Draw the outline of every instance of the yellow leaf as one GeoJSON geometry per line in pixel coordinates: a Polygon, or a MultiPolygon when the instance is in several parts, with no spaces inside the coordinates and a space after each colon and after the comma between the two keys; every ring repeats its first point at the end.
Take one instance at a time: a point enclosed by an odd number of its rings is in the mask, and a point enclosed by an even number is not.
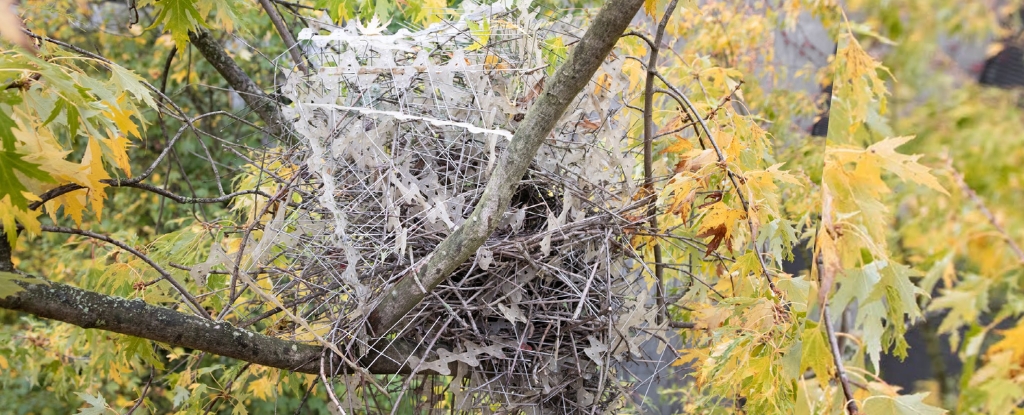
{"type": "Polygon", "coordinates": [[[274,384],[269,376],[260,376],[249,385],[248,391],[260,400],[267,400],[268,398],[273,396],[274,384]]]}
{"type": "Polygon", "coordinates": [[[98,140],[94,137],[90,137],[86,151],[81,164],[83,166],[85,177],[77,183],[88,188],[88,198],[92,208],[98,218],[101,218],[103,203],[106,197],[105,189],[108,185],[102,181],[110,178],[102,163],[102,152],[98,140]]]}
{"type": "Polygon", "coordinates": [[[657,0],[645,0],[644,5],[644,7],[645,11],[648,16],[654,17],[656,12],[657,0]]]}
{"type": "Polygon", "coordinates": [[[922,155],[903,155],[894,150],[915,137],[909,136],[888,138],[870,146],[867,150],[878,158],[879,163],[887,170],[895,174],[905,181],[909,181],[924,185],[935,190],[939,191],[948,196],[949,194],[931,173],[929,168],[916,162],[922,155]]]}
{"type": "Polygon", "coordinates": [[[1024,363],[1024,320],[1020,320],[1014,328],[1007,330],[1001,332],[1003,339],[992,345],[986,353],[990,357],[1004,351],[1009,351],[1012,355],[1012,360],[1019,363],[1024,363]]]}
{"type": "Polygon", "coordinates": [[[74,222],[80,227],[83,220],[83,213],[86,208],[86,200],[88,193],[88,189],[79,189],[57,197],[46,202],[44,206],[53,221],[57,222],[56,213],[59,208],[63,205],[65,217],[71,217],[74,222]]]}
{"type": "Polygon", "coordinates": [[[131,178],[131,168],[128,155],[127,154],[127,149],[130,145],[130,140],[124,136],[111,134],[111,138],[102,141],[110,151],[113,163],[127,175],[127,177],[131,178]]]}
{"type": "Polygon", "coordinates": [[[140,138],[140,133],[136,124],[129,118],[133,115],[139,116],[133,110],[125,108],[127,99],[124,93],[117,99],[117,105],[107,104],[109,111],[104,112],[104,115],[108,116],[115,124],[122,133],[126,134],[130,134],[136,138],[140,138]]]}
{"type": "Polygon", "coordinates": [[[727,248],[733,235],[733,230],[742,223],[747,214],[741,209],[734,209],[721,202],[716,202],[709,207],[708,212],[704,217],[701,223],[698,237],[713,237],[708,243],[706,255],[710,255],[713,251],[719,247],[722,242],[725,242],[727,248]]]}
{"type": "Polygon", "coordinates": [[[37,218],[40,213],[38,210],[22,210],[12,205],[10,195],[5,195],[0,201],[0,225],[2,225],[8,239],[8,243],[13,247],[17,238],[17,224],[21,224],[30,234],[39,234],[41,231],[41,225],[37,218]]]}

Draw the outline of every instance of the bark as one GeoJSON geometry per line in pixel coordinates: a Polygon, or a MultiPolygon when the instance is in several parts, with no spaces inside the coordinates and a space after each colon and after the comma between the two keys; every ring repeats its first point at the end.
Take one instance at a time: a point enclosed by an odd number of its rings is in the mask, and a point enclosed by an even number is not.
{"type": "MultiPolygon", "coordinates": [[[[40,317],[65,322],[84,328],[115,332],[237,359],[265,366],[309,374],[319,374],[324,347],[317,345],[271,337],[233,326],[227,322],[215,322],[150,304],[138,299],[133,300],[110,296],[36,278],[36,284],[18,282],[25,290],[6,298],[0,298],[0,308],[24,312],[40,317]]],[[[416,349],[415,343],[399,340],[378,342],[382,351],[355,357],[358,364],[373,374],[409,374],[412,368],[405,363],[416,349]]],[[[327,372],[331,373],[331,368],[348,373],[348,367],[334,353],[327,353],[327,372]]],[[[0,267],[4,267],[3,252],[8,249],[4,239],[0,244],[0,267]]],[[[428,370],[419,374],[434,374],[428,370]]]]}
{"type": "Polygon", "coordinates": [[[202,30],[198,32],[189,32],[189,38],[191,43],[204,57],[225,79],[228,83],[241,97],[244,101],[264,122],[267,126],[267,130],[274,136],[281,136],[290,130],[277,102],[261,90],[255,83],[235,62],[224,50],[220,44],[212,37],[208,31],[202,30]]]}
{"type": "Polygon", "coordinates": [[[281,36],[283,42],[288,49],[290,55],[295,63],[297,68],[303,73],[308,75],[308,71],[302,56],[301,52],[297,46],[295,40],[283,19],[275,7],[270,0],[260,0],[260,3],[266,12],[268,16],[281,36]]]}
{"type": "Polygon", "coordinates": [[[497,164],[480,200],[468,220],[441,242],[419,267],[418,271],[409,274],[387,291],[380,303],[369,317],[370,326],[378,336],[388,332],[434,288],[463,263],[470,258],[499,224],[520,181],[540,146],[549,135],[568,106],[590,80],[643,4],[643,0],[614,0],[605,4],[567,60],[557,70],[541,95],[529,110],[497,164]]]}

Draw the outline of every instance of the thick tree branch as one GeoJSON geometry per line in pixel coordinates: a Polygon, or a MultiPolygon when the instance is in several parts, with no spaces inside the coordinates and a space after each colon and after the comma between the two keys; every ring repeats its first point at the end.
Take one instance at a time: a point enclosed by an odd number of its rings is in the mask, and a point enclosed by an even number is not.
{"type": "Polygon", "coordinates": [[[417,270],[408,274],[387,292],[369,317],[370,328],[380,335],[388,332],[434,288],[476,251],[499,224],[517,186],[542,143],[549,135],[568,106],[588,83],[638,11],[644,0],[614,0],[605,4],[567,60],[558,69],[541,95],[532,106],[497,163],[481,198],[468,220],[442,241],[435,250],[417,265],[417,270]]]}
{"type": "MultiPolygon", "coordinates": [[[[137,299],[133,300],[105,295],[57,283],[48,283],[40,278],[37,284],[17,282],[26,289],[6,298],[0,298],[0,307],[28,313],[39,317],[61,321],[85,328],[95,328],[202,351],[266,366],[310,374],[320,374],[322,346],[270,337],[251,331],[238,328],[226,322],[215,322],[149,304],[137,299]]],[[[389,342],[381,340],[383,352],[369,353],[357,360],[359,364],[373,374],[409,374],[412,368],[405,363],[417,348],[414,344],[399,340],[389,342]]],[[[341,359],[335,356],[329,367],[347,369],[341,359]]],[[[4,239],[0,244],[0,268],[4,267],[2,256],[7,244],[4,239]]]]}
{"type": "Polygon", "coordinates": [[[224,50],[220,44],[212,37],[208,31],[202,30],[198,33],[190,32],[189,37],[191,43],[204,57],[225,79],[228,83],[241,97],[252,110],[266,123],[268,131],[275,136],[280,136],[289,130],[288,126],[277,102],[262,91],[255,83],[235,62],[224,50]]]}

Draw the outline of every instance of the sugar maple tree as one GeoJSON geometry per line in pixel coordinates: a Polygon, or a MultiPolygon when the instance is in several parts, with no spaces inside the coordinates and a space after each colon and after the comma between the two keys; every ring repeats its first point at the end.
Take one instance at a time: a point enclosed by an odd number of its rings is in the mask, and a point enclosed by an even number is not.
{"type": "MultiPolygon", "coordinates": [[[[931,77],[940,36],[983,38],[996,26],[998,11],[944,0],[910,2],[828,1],[669,2],[617,0],[605,7],[640,22],[624,35],[604,33],[612,54],[632,57],[621,68],[630,83],[624,94],[606,99],[625,106],[631,144],[644,149],[635,174],[639,207],[630,214],[637,224],[627,241],[642,253],[663,330],[673,329],[685,342],[672,365],[688,365],[691,381],[662,393],[680,398],[688,412],[905,414],[912,413],[1007,413],[1024,397],[1020,283],[1019,214],[1017,158],[1010,141],[1022,120],[1011,91],[982,91],[954,74],[931,77]],[[908,355],[906,330],[922,321],[937,321],[966,366],[960,382],[939,381],[934,395],[902,394],[879,375],[881,354],[908,355]],[[790,74],[772,64],[778,38],[808,12],[839,45],[830,64],[790,74]],[[784,87],[791,76],[832,84],[827,141],[811,137],[795,123],[817,113],[814,96],[784,87]],[[813,265],[795,276],[782,272],[783,263],[808,246],[813,265]]],[[[300,72],[307,65],[287,26],[346,21],[417,27],[446,22],[465,9],[446,1],[223,1],[164,0],[120,5],[82,1],[69,8],[32,0],[0,13],[4,20],[0,70],[0,218],[7,245],[0,245],[0,306],[30,313],[3,312],[0,336],[0,406],[24,412],[60,411],[81,402],[82,413],[137,411],[190,413],[322,409],[330,403],[311,358],[335,351],[306,320],[295,317],[270,286],[235,292],[238,267],[211,270],[217,256],[244,253],[250,233],[263,233],[275,214],[291,207],[284,186],[304,173],[286,157],[289,127],[278,106],[291,105],[268,89],[280,61],[300,72]],[[251,354],[239,350],[231,333],[207,330],[203,318],[229,322],[249,331],[251,354]],[[232,310],[255,299],[261,305],[243,322],[232,310]],[[31,273],[56,284],[49,298],[31,273]],[[91,312],[111,319],[86,322],[91,312]]],[[[537,100],[516,137],[537,141],[521,163],[502,167],[514,186],[538,147],[563,110],[584,85],[603,85],[587,73],[576,90],[561,90],[574,74],[555,72],[569,52],[596,47],[589,42],[568,43],[556,36],[541,49],[550,62],[547,98],[537,100]]],[[[377,327],[389,326],[478,248],[497,225],[467,229],[471,237],[439,243],[449,253],[428,264],[424,279],[384,288],[402,294],[370,317],[377,327]]],[[[586,22],[609,17],[556,2],[538,2],[531,7],[586,22]]],[[[368,380],[407,372],[413,368],[367,364],[357,359],[368,380]]],[[[501,41],[482,23],[470,32],[481,45],[501,41]]],[[[479,204],[504,213],[512,193],[479,204]]],[[[412,411],[398,399],[365,411],[412,411]]],[[[604,54],[588,56],[599,66],[604,54]]]]}

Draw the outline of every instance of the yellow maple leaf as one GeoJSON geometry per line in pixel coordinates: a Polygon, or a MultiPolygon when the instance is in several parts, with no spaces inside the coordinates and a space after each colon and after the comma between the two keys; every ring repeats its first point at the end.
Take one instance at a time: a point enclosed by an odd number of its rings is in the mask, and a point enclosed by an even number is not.
{"type": "Polygon", "coordinates": [[[92,209],[98,217],[96,218],[101,218],[103,203],[106,197],[105,189],[108,185],[102,181],[110,178],[102,163],[102,151],[98,140],[94,137],[90,137],[88,145],[81,163],[83,170],[84,176],[75,181],[88,189],[88,196],[92,209]]]}
{"type": "Polygon", "coordinates": [[[107,104],[109,111],[105,111],[103,114],[109,117],[123,134],[130,134],[137,138],[141,138],[140,133],[135,122],[131,120],[131,116],[140,117],[134,110],[126,107],[126,94],[122,94],[117,100],[117,105],[107,104]]]}
{"type": "Polygon", "coordinates": [[[906,155],[898,153],[894,150],[914,138],[913,136],[891,137],[871,145],[867,150],[877,158],[882,167],[898,176],[903,180],[917,183],[949,195],[931,172],[929,168],[917,162],[921,155],[906,155]]]}
{"type": "Polygon", "coordinates": [[[248,391],[254,395],[257,399],[266,400],[274,395],[274,383],[272,378],[268,376],[261,376],[249,384],[248,391]]]}
{"type": "MultiPolygon", "coordinates": [[[[21,224],[30,234],[39,234],[41,231],[41,225],[37,218],[40,213],[36,210],[22,210],[12,204],[10,195],[5,195],[0,201],[0,223],[5,231],[9,243],[12,247],[15,245],[17,237],[17,224],[21,224]]],[[[37,200],[34,196],[26,193],[26,197],[37,200]]]]}
{"type": "Polygon", "coordinates": [[[742,223],[746,216],[746,212],[740,209],[734,209],[722,202],[716,202],[710,206],[700,225],[698,237],[712,237],[712,240],[708,242],[706,254],[709,255],[724,242],[728,245],[733,236],[733,230],[742,223]]]}
{"type": "Polygon", "coordinates": [[[1001,332],[1004,338],[991,346],[986,353],[990,357],[998,354],[1006,350],[1012,354],[1012,360],[1020,363],[1024,363],[1024,320],[1020,320],[1015,327],[1001,332]]]}
{"type": "Polygon", "coordinates": [[[644,3],[644,9],[647,15],[653,17],[654,17],[656,12],[657,0],[645,0],[644,3]]]}
{"type": "Polygon", "coordinates": [[[80,227],[83,220],[83,213],[86,208],[88,189],[80,189],[62,195],[48,201],[44,205],[45,209],[53,221],[57,222],[56,212],[63,205],[65,217],[71,217],[74,222],[80,227]]]}
{"type": "Polygon", "coordinates": [[[103,140],[101,141],[109,149],[113,163],[120,169],[130,178],[132,174],[127,150],[131,143],[129,139],[123,136],[114,134],[111,132],[107,132],[111,138],[103,140]]]}
{"type": "Polygon", "coordinates": [[[668,200],[666,212],[674,214],[684,220],[688,218],[690,211],[691,204],[695,197],[698,183],[694,177],[680,173],[671,179],[662,192],[662,196],[668,200]]]}

